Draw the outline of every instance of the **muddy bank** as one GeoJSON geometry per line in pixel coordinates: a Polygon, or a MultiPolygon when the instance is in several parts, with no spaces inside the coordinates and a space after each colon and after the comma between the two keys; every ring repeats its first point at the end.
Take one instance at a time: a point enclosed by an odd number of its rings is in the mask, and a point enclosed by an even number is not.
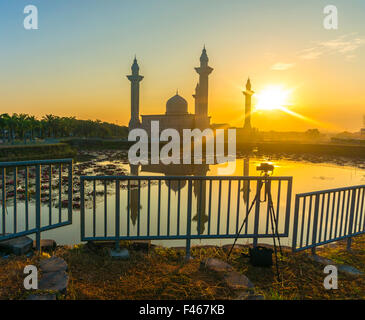
{"type": "Polygon", "coordinates": [[[361,145],[355,145],[335,144],[327,143],[329,144],[309,143],[299,143],[273,142],[257,142],[253,143],[237,143],[237,151],[244,152],[251,151],[255,149],[259,153],[270,153],[303,154],[324,155],[337,156],[341,156],[353,158],[358,158],[365,159],[365,146],[361,145]]]}
{"type": "Polygon", "coordinates": [[[54,159],[67,158],[71,158],[76,157],[77,151],[69,145],[64,143],[57,143],[55,144],[50,144],[28,145],[18,145],[0,146],[0,161],[14,161],[33,160],[54,159]]]}

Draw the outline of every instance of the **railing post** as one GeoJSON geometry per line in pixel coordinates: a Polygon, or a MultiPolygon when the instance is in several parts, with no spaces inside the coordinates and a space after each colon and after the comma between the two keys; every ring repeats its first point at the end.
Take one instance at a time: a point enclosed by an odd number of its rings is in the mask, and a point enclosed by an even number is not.
{"type": "Polygon", "coordinates": [[[81,176],[80,179],[80,230],[81,240],[82,242],[85,236],[85,225],[84,227],[85,219],[85,202],[84,189],[84,185],[85,181],[83,176],[81,176]]]}
{"type": "Polygon", "coordinates": [[[40,245],[41,235],[40,229],[41,225],[41,165],[36,165],[36,247],[37,251],[40,251],[41,247],[40,245]]]}
{"type": "Polygon", "coordinates": [[[68,221],[72,223],[72,219],[73,201],[73,160],[71,160],[71,162],[68,166],[68,221]]]}
{"type": "MultiPolygon", "coordinates": [[[[284,231],[287,237],[289,234],[289,227],[291,208],[292,189],[292,179],[291,177],[288,181],[287,188],[287,199],[286,203],[287,207],[286,206],[285,223],[285,231],[284,231]]],[[[278,199],[278,203],[280,200],[281,199],[278,199]]],[[[278,216],[280,215],[277,212],[278,216]]],[[[278,207],[279,209],[279,206],[278,207]]]]}
{"type": "Polygon", "coordinates": [[[14,207],[13,211],[14,217],[14,234],[18,233],[17,232],[17,178],[18,180],[17,173],[17,167],[15,166],[13,170],[14,170],[13,174],[14,184],[14,207]]]}
{"type": "Polygon", "coordinates": [[[192,202],[192,180],[189,180],[188,183],[188,197],[187,216],[187,229],[186,248],[186,260],[189,260],[191,257],[190,251],[191,249],[191,222],[192,202]]]}
{"type": "Polygon", "coordinates": [[[315,199],[314,215],[313,224],[312,241],[312,245],[314,245],[311,249],[312,254],[315,255],[316,253],[316,246],[315,248],[317,235],[318,223],[318,216],[319,206],[320,194],[316,194],[315,199]]]}
{"type": "Polygon", "coordinates": [[[352,238],[351,237],[347,239],[347,251],[351,251],[352,238]]]}
{"type": "MultiPolygon", "coordinates": [[[[294,218],[293,233],[292,238],[293,236],[292,245],[292,251],[294,252],[296,248],[297,242],[297,233],[298,227],[299,213],[299,209],[300,199],[298,195],[296,195],[295,199],[294,218]]],[[[305,201],[305,198],[302,200],[305,201]]]]}
{"type": "Polygon", "coordinates": [[[120,181],[118,180],[116,180],[116,206],[115,215],[116,213],[115,220],[115,229],[116,241],[115,245],[117,251],[118,250],[120,249],[119,236],[120,238],[120,181]]]}
{"type": "Polygon", "coordinates": [[[6,183],[6,168],[2,168],[2,234],[5,235],[6,233],[6,209],[7,203],[6,196],[7,198],[6,183]]]}
{"type": "MultiPolygon", "coordinates": [[[[263,182],[260,178],[257,182],[256,195],[257,197],[255,206],[255,210],[254,229],[254,235],[257,235],[259,231],[259,227],[260,209],[261,189],[263,185],[263,182]]],[[[257,247],[258,241],[258,237],[254,237],[253,240],[253,247],[257,247]]]]}
{"type": "MultiPolygon", "coordinates": [[[[356,189],[353,189],[351,195],[351,202],[350,213],[348,230],[347,232],[349,235],[353,233],[353,223],[355,207],[356,193],[356,189]]],[[[347,241],[347,251],[350,251],[351,249],[352,239],[350,236],[347,241]]]]}

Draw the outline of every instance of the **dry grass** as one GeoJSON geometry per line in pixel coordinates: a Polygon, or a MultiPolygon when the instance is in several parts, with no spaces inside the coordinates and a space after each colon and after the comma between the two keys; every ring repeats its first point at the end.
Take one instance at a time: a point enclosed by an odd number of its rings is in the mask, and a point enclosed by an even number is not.
{"type": "Polygon", "coordinates": [[[115,260],[110,258],[106,248],[93,251],[85,247],[72,250],[62,250],[57,253],[68,262],[70,269],[70,281],[68,299],[218,299],[226,299],[230,297],[230,292],[216,275],[199,270],[199,261],[195,260],[188,264],[184,263],[184,251],[162,248],[157,248],[150,254],[131,250],[131,259],[127,261],[115,260]]]}
{"type": "MultiPolygon", "coordinates": [[[[60,298],[69,299],[232,299],[236,296],[215,273],[207,271],[200,267],[201,262],[207,257],[215,257],[226,260],[227,250],[219,247],[198,247],[192,249],[192,254],[196,258],[188,263],[184,262],[185,250],[163,248],[157,247],[149,253],[131,250],[131,259],[127,261],[113,259],[108,256],[108,248],[98,248],[86,246],[77,246],[73,248],[59,247],[54,254],[62,257],[68,262],[70,280],[67,295],[60,298]]],[[[255,285],[255,293],[264,295],[266,299],[365,299],[365,276],[355,277],[339,272],[338,290],[325,290],[323,286],[324,277],[323,266],[309,259],[307,253],[300,253],[294,254],[286,250],[280,260],[281,279],[277,282],[275,268],[262,268],[252,267],[241,253],[248,253],[248,248],[234,250],[229,262],[238,270],[245,274],[255,285]]],[[[0,259],[0,299],[24,299],[29,293],[23,289],[23,269],[26,264],[37,264],[42,257],[36,256],[32,258],[14,257],[6,259],[0,259]]],[[[339,263],[349,264],[365,272],[365,235],[354,239],[352,252],[348,253],[345,249],[345,244],[341,243],[321,249],[318,253],[339,263]]]]}

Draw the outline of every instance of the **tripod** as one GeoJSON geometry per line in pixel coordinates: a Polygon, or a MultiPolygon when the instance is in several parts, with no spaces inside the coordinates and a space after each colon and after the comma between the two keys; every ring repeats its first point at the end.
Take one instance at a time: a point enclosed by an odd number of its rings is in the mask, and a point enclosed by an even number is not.
{"type": "Polygon", "coordinates": [[[228,254],[227,259],[228,260],[243,228],[247,221],[251,211],[255,203],[260,202],[268,202],[268,208],[270,219],[273,238],[275,258],[275,260],[278,282],[279,280],[279,272],[277,252],[276,239],[277,238],[281,256],[282,254],[282,250],[280,241],[280,237],[278,233],[278,226],[271,194],[271,183],[269,179],[267,179],[270,175],[266,172],[264,172],[264,179],[258,181],[258,190],[251,204],[247,213],[246,217],[242,223],[240,228],[236,236],[233,244],[228,254]],[[261,191],[264,184],[265,188],[265,195],[263,200],[260,199],[261,191]]]}

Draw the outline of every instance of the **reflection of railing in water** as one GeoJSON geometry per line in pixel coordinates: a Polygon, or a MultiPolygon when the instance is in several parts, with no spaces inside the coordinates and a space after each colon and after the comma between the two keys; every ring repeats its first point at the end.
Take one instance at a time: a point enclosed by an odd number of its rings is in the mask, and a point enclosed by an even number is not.
{"type": "Polygon", "coordinates": [[[351,237],[365,233],[365,222],[364,205],[365,185],[356,186],[312,192],[299,194],[296,195],[295,204],[294,224],[293,235],[293,251],[298,251],[311,248],[314,253],[315,247],[321,245],[348,238],[348,250],[351,245],[351,237]]]}
{"type": "Polygon", "coordinates": [[[0,162],[1,180],[1,201],[2,213],[0,223],[0,241],[36,233],[36,245],[38,250],[40,247],[40,240],[41,232],[67,225],[72,223],[72,195],[73,163],[72,159],[61,159],[59,160],[49,160],[6,162],[0,162]],[[52,183],[53,177],[58,179],[58,212],[56,220],[52,210],[53,193],[51,189],[56,188],[52,183]],[[44,225],[41,223],[45,221],[45,215],[41,213],[41,203],[46,201],[49,208],[48,215],[48,223],[44,225]],[[67,194],[67,200],[62,204],[62,184],[67,185],[68,189],[67,194]],[[18,208],[19,200],[24,201],[24,212],[19,213],[18,208]],[[62,220],[62,207],[67,207],[67,220],[62,220]],[[13,211],[11,216],[8,211],[9,206],[7,205],[10,200],[13,201],[13,211]],[[30,210],[31,197],[35,199],[34,211],[30,210]],[[42,198],[42,190],[48,189],[48,198],[42,198]],[[67,176],[63,176],[63,165],[67,168],[67,176]],[[12,177],[12,181],[7,179],[8,171],[12,177]],[[9,185],[11,191],[6,191],[9,185]],[[30,187],[34,185],[35,191],[30,187]],[[21,193],[21,197],[18,197],[18,193],[21,193]],[[34,192],[34,197],[31,196],[34,192]],[[8,197],[13,199],[7,199],[8,197]]]}
{"type": "MultiPolygon", "coordinates": [[[[203,176],[81,176],[81,241],[88,241],[109,240],[116,241],[117,247],[120,240],[186,240],[187,255],[190,255],[190,243],[192,239],[234,239],[243,220],[247,215],[249,206],[255,195],[261,182],[267,181],[270,185],[275,203],[275,212],[279,225],[279,236],[287,238],[289,231],[289,222],[292,182],[292,177],[277,177],[203,176]],[[103,181],[105,190],[104,196],[103,212],[96,210],[95,191],[96,181],[103,181]],[[85,192],[90,186],[93,204],[91,209],[85,208],[85,192]],[[114,199],[107,199],[107,182],[113,182],[115,190],[114,199]],[[110,207],[114,212],[110,213],[110,207]]],[[[269,212],[267,203],[257,202],[253,212],[238,238],[253,238],[256,244],[258,238],[269,238],[273,237],[269,227],[269,212]]]]}

